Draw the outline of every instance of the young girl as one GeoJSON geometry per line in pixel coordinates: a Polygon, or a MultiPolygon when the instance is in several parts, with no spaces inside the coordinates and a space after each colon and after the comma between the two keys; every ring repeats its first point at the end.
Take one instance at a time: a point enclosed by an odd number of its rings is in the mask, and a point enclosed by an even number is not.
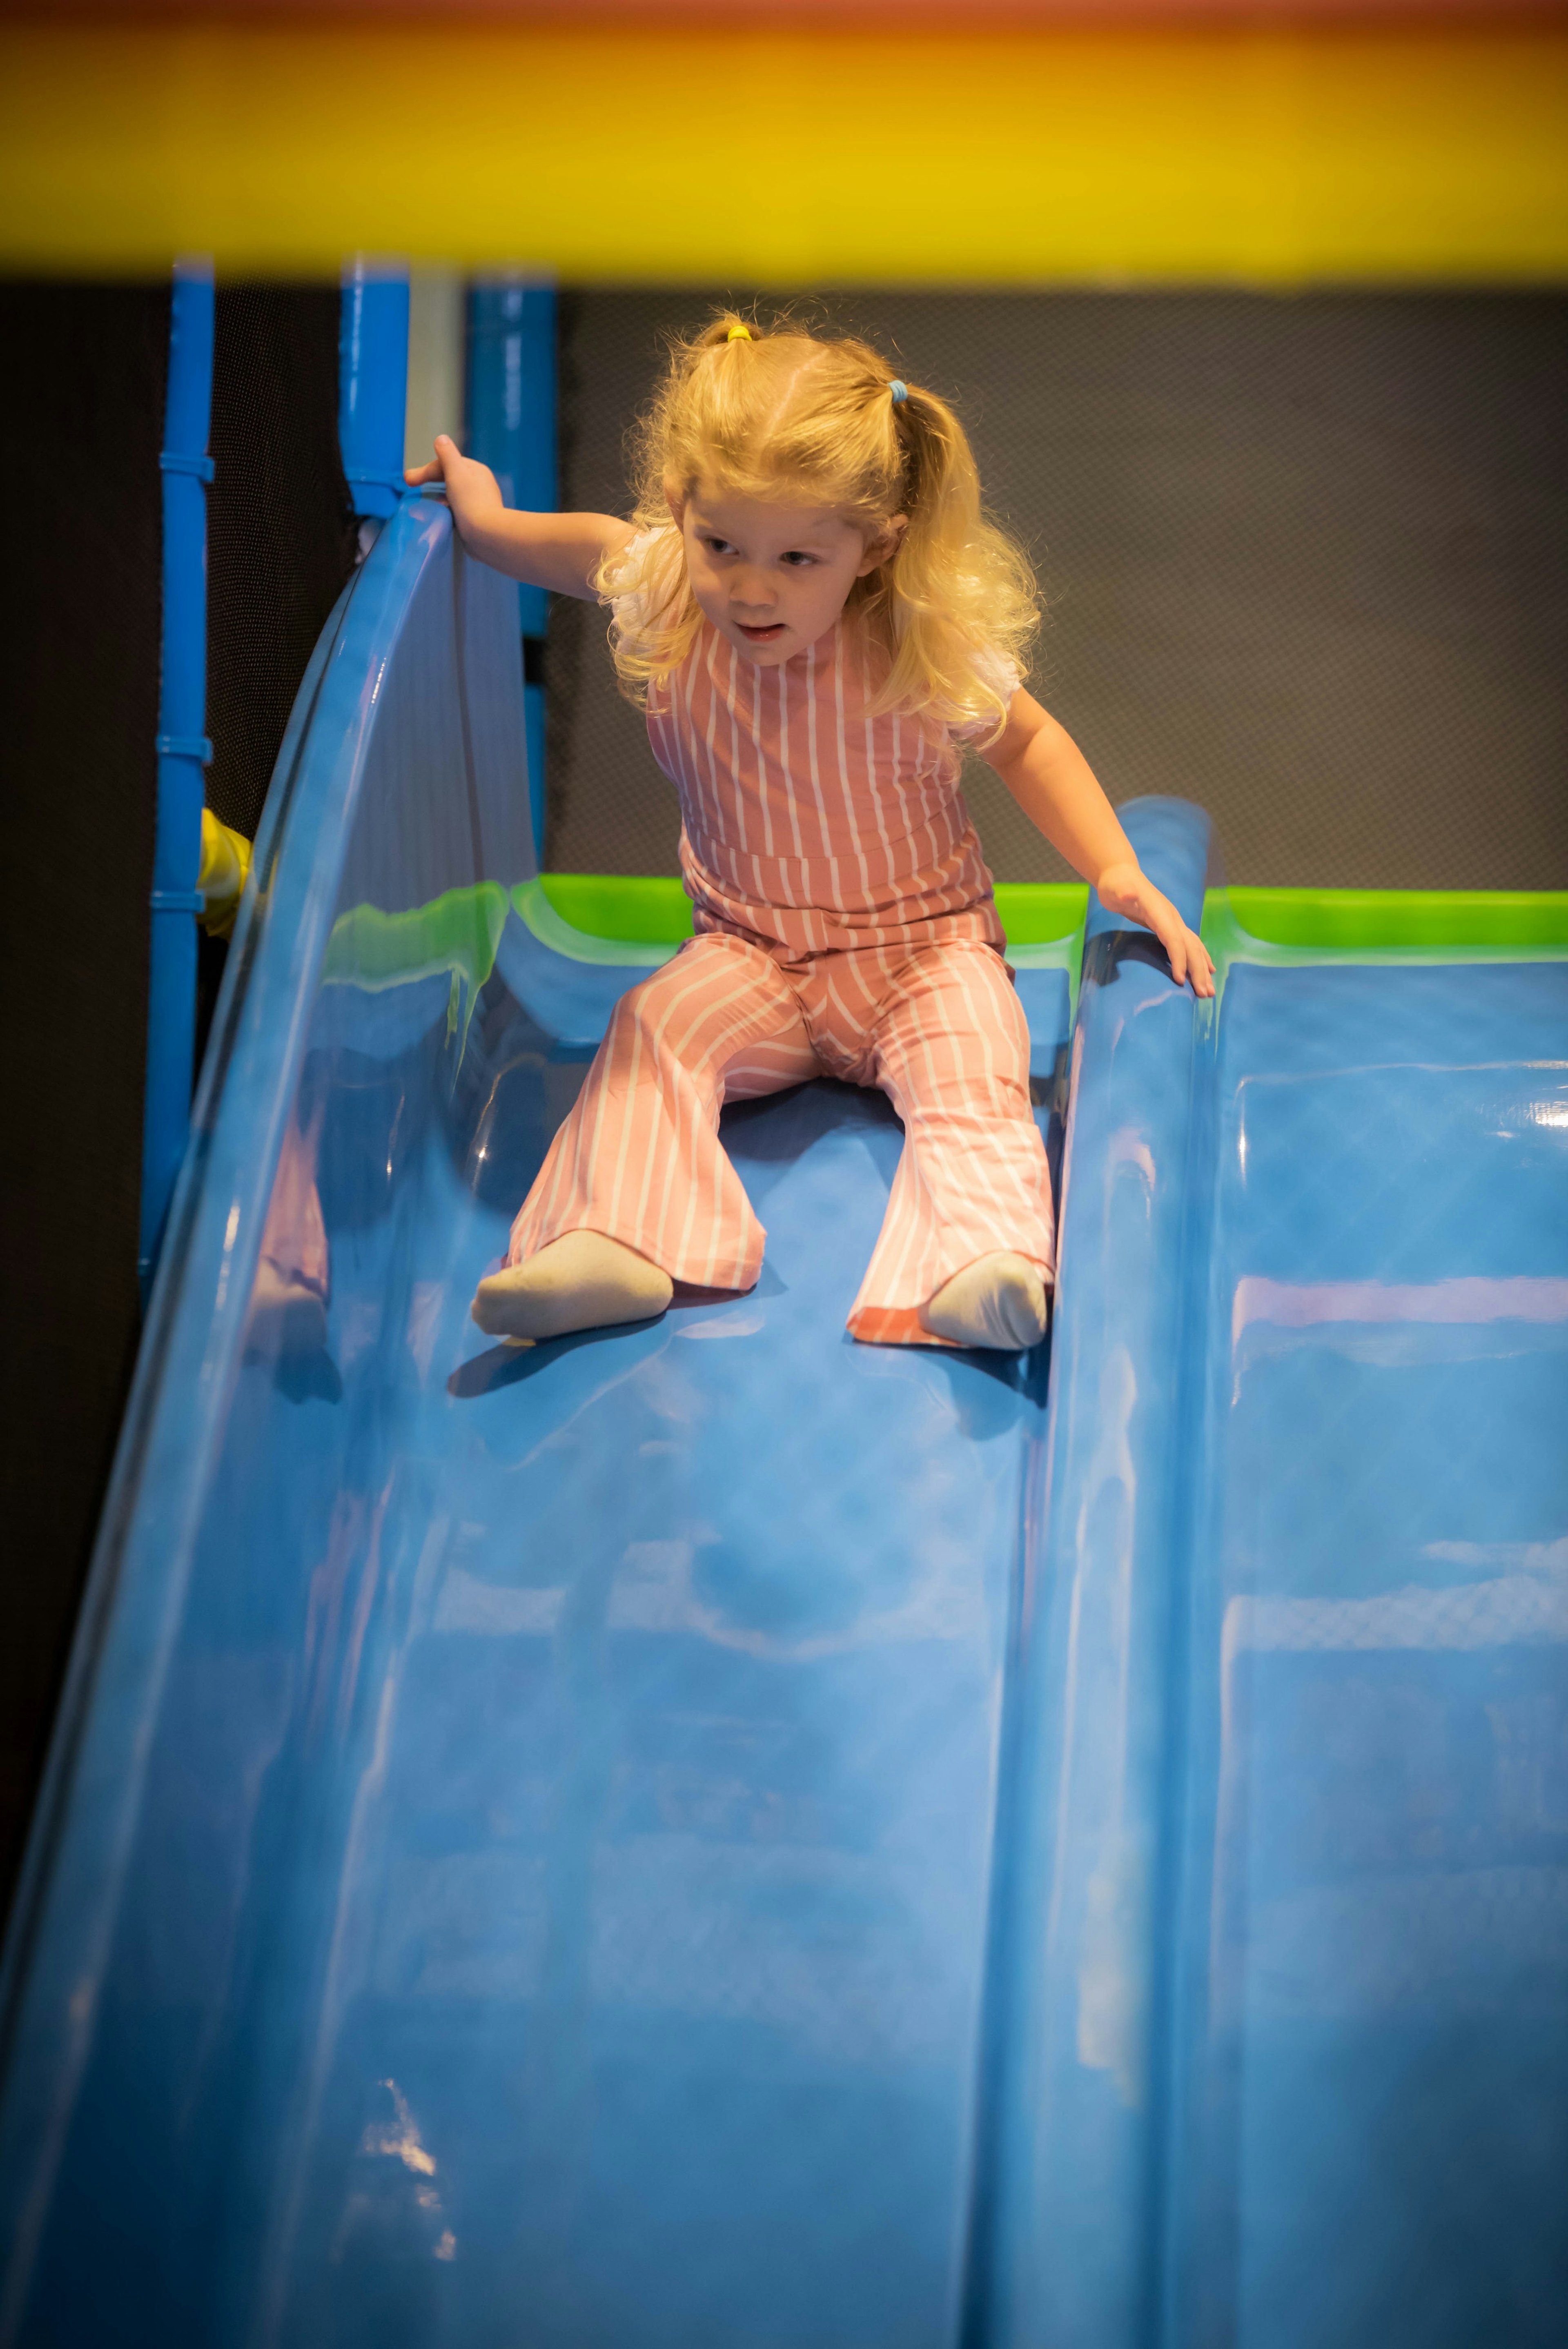
{"type": "Polygon", "coordinates": [[[988,871],[960,790],[961,743],[973,742],[1040,829],[1116,910],[1156,933],[1179,980],[1212,993],[1210,959],[1168,901],[1150,885],[1082,753],[1021,685],[1020,655],[1037,620],[1033,584],[1020,553],[982,516],[975,463],[960,423],[941,398],[901,381],[865,342],[756,328],[732,315],[680,345],[642,430],[636,520],[505,510],[493,475],[443,438],[410,483],[443,479],[455,523],[471,553],[517,578],[610,605],[617,669],[645,700],[653,754],[680,796],[680,864],[697,934],[668,965],[621,999],[583,1088],[514,1223],[507,1267],[479,1285],[472,1313],[483,1330],[520,1341],[659,1315],[680,1283],[744,1291],[759,1278],[764,1234],[717,1138],[721,1104],[780,1090],[821,1072],[888,1092],[907,1135],[884,1225],[847,1327],[867,1341],[1025,1349],[1044,1335],[1054,1237],[1046,1161],[1029,1101],[1027,1025],[1012,988],[988,871]]]}

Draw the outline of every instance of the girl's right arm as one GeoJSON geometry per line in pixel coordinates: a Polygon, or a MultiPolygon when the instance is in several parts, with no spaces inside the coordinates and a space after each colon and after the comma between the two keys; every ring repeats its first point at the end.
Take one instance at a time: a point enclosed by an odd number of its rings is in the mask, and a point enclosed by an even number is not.
{"type": "Polygon", "coordinates": [[[1106,910],[1127,916],[1152,931],[1168,952],[1176,983],[1189,983],[1198,998],[1211,997],[1215,991],[1212,960],[1200,938],[1185,925],[1177,907],[1148,881],[1112,807],[1078,746],[1054,719],[1022,688],[1013,694],[1004,731],[982,752],[1032,822],[1096,890],[1106,910]]]}
{"type": "Polygon", "coordinates": [[[513,578],[586,600],[598,599],[593,580],[605,555],[618,552],[637,535],[631,525],[612,516],[591,513],[535,513],[505,508],[493,473],[485,466],[463,456],[449,435],[437,436],[433,460],[404,474],[410,486],[442,481],[456,527],[469,553],[513,578]]]}

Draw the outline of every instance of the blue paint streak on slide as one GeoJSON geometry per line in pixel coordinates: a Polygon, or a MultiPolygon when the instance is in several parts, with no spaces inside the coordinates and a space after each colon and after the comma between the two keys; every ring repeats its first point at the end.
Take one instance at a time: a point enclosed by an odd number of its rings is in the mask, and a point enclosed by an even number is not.
{"type": "MultiPolygon", "coordinates": [[[[1563,2304],[1568,1562],[1568,965],[1303,965],[1248,948],[1231,960],[1218,1013],[1174,988],[1154,942],[1092,909],[1076,1030],[1050,1407],[1042,1361],[854,1347],[842,1323],[879,1222],[901,1136],[881,1097],[823,1082],[726,1113],[724,1136],[770,1233],[762,1284],[746,1299],[684,1298],[656,1324],[507,1353],[474,1332],[465,1309],[629,971],[556,956],[506,912],[493,968],[344,968],[334,925],[364,905],[393,916],[533,872],[513,593],[455,553],[441,506],[403,502],[317,648],[279,766],[182,1177],[5,1970],[0,2145],[0,2342],[186,2349],[1411,2349],[1553,2339],[1563,2304]],[[291,1358],[252,1313],[253,1287],[278,1170],[311,1153],[333,1263],[327,1349],[291,1358]]],[[[1156,801],[1127,814],[1144,861],[1195,920],[1208,850],[1197,812],[1156,801]]],[[[1067,1038],[1066,971],[1020,969],[1047,1103],[1067,1038]]]]}

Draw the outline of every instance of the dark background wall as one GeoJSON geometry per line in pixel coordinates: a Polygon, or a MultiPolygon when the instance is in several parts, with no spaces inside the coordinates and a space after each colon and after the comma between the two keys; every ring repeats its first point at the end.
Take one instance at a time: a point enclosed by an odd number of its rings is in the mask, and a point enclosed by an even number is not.
{"type": "MultiPolygon", "coordinates": [[[[1558,295],[895,294],[839,298],[815,313],[873,336],[907,374],[956,398],[971,429],[990,502],[1032,549],[1048,604],[1033,685],[1085,749],[1113,799],[1165,791],[1201,802],[1214,813],[1229,876],[1255,884],[1536,888],[1568,885],[1568,302],[1558,295]]],[[[598,611],[563,601],[551,615],[550,863],[561,870],[674,871],[675,799],[653,766],[638,714],[616,697],[598,611]]],[[[624,512],[623,434],[659,369],[661,330],[704,317],[720,291],[576,292],[562,303],[563,504],[624,512]]],[[[1063,878],[1065,869],[978,761],[970,793],[992,869],[1006,880],[1063,878]]]]}
{"type": "MultiPolygon", "coordinates": [[[[136,1274],[160,659],[161,492],[159,466],[169,325],[168,287],[0,283],[0,418],[9,544],[0,621],[5,749],[0,803],[5,1028],[0,1219],[0,1910],[19,1857],[134,1358],[140,1319],[136,1274]]],[[[218,288],[209,512],[209,800],[229,822],[253,832],[300,673],[355,556],[355,529],[337,450],[337,289],[234,285],[218,288]]],[[[202,947],[202,988],[209,1000],[222,973],[223,947],[202,947]]]]}
{"type": "Polygon", "coordinates": [[[338,290],[333,285],[240,282],[217,287],[212,449],[216,473],[209,502],[209,626],[208,727],[215,754],[207,777],[207,802],[223,820],[253,838],[300,678],[323,625],[356,562],[357,533],[337,445],[338,290]]]}
{"type": "Polygon", "coordinates": [[[9,537],[0,626],[5,742],[0,806],[0,868],[4,873],[4,1214],[0,1226],[0,1900],[3,1904],[23,1833],[132,1360],[137,1327],[137,1236],[159,673],[160,449],[170,313],[165,287],[0,285],[0,425],[9,537]]]}

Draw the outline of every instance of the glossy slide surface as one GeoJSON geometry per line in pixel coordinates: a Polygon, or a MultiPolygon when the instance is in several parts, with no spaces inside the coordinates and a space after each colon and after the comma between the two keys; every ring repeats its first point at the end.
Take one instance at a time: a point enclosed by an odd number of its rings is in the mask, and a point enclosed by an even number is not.
{"type": "MultiPolygon", "coordinates": [[[[725,1137],[769,1233],[766,1270],[748,1298],[681,1300],[658,1324],[512,1352],[481,1338],[466,1311],[620,990],[667,949],[573,943],[532,887],[514,590],[454,552],[444,507],[410,499],[388,527],[328,634],[283,758],[175,1218],[12,1957],[1,2188],[8,2243],[4,2337],[19,2342],[275,2344],[932,2344],[956,2338],[971,2217],[1004,1661],[1044,1422],[1044,1361],[856,1347],[842,1327],[879,1223],[902,1135],[882,1097],[824,1082],[728,1114],[725,1137]],[[313,1178],[331,1260],[327,1347],[287,1355],[250,1301],[259,1250],[307,1237],[313,1178]]],[[[1037,1040],[1044,1119],[1069,1033],[1068,941],[1020,971],[1037,1040]]]]}
{"type": "MultiPolygon", "coordinates": [[[[337,613],[300,695],[241,919],[6,1964],[0,2139],[0,2340],[16,2344],[587,2349],[1117,2349],[1154,2342],[1314,2349],[1556,2338],[1568,2097],[1568,965],[1552,947],[1333,951],[1225,930],[1219,1012],[1174,989],[1150,943],[1091,910],[1072,1049],[1062,1280],[1047,1409],[1044,1361],[855,1347],[843,1330],[901,1142],[881,1097],[821,1083],[726,1113],[725,1137],[770,1235],[762,1284],[746,1299],[681,1298],[659,1323],[508,1354],[480,1339],[465,1311],[620,989],[666,948],[580,936],[532,871],[514,592],[454,552],[443,507],[406,500],[337,613]],[[309,1251],[316,1200],[331,1273],[325,1346],[286,1348],[257,1262],[309,1251]]],[[[1063,1102],[1075,950],[1068,939],[1018,949],[1044,1121],[1063,1102]]],[[[1209,846],[1194,810],[1146,801],[1128,817],[1146,864],[1197,919],[1209,846]]]]}
{"type": "MultiPolygon", "coordinates": [[[[1016,1682],[1017,1804],[986,2241],[986,2341],[1010,2344],[1227,2344],[1243,2349],[1544,2347],[1561,2336],[1568,2290],[1568,968],[1563,902],[1324,906],[1322,927],[1364,942],[1314,947],[1300,905],[1235,893],[1298,943],[1247,936],[1221,890],[1208,907],[1223,985],[1217,1009],[1180,997],[1147,945],[1091,912],[1075,1042],[1042,1561],[1016,1682]],[[1371,939],[1438,930],[1397,951],[1371,939]]],[[[1191,914],[1205,860],[1204,819],[1173,803],[1144,802],[1132,820],[1143,857],[1191,914]]]]}

